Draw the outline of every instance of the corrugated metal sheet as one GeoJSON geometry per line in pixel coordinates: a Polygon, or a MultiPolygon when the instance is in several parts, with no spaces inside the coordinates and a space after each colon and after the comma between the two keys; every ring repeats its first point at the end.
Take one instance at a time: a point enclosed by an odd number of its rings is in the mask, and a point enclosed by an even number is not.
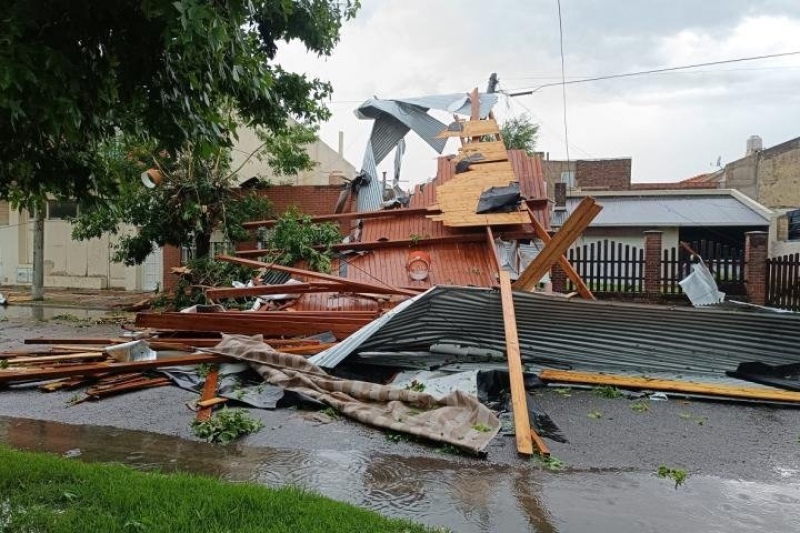
{"type": "MultiPolygon", "coordinates": [[[[754,313],[574,300],[536,294],[516,292],[514,296],[521,352],[524,361],[541,366],[595,370],[616,370],[641,373],[666,372],[673,374],[720,374],[736,368],[740,362],[759,361],[771,364],[800,363],[800,315],[754,313]]],[[[358,334],[359,346],[329,350],[318,364],[331,368],[352,354],[374,351],[428,351],[433,344],[448,342],[502,351],[506,348],[499,292],[489,289],[450,287],[437,287],[417,299],[368,335],[358,334]]]]}
{"type": "MultiPolygon", "coordinates": [[[[769,220],[753,209],[732,196],[724,196],[717,194],[706,196],[682,196],[678,195],[662,196],[596,196],[598,202],[603,205],[603,209],[589,227],[662,226],[678,227],[693,226],[769,226],[769,220]]],[[[557,218],[552,223],[559,227],[582,199],[582,197],[567,198],[567,211],[556,212],[557,218]]]]}
{"type": "MultiPolygon", "coordinates": [[[[470,115],[471,111],[471,104],[467,93],[451,93],[453,94],[435,95],[411,98],[400,98],[395,100],[431,109],[436,109],[464,115],[470,115]]],[[[479,110],[480,118],[486,118],[498,100],[498,94],[494,93],[479,93],[479,110]]]]}

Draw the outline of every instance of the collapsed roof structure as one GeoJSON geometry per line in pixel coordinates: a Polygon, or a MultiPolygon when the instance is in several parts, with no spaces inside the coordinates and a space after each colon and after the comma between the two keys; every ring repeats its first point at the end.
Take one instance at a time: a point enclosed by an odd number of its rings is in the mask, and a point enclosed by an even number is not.
{"type": "MultiPolygon", "coordinates": [[[[193,313],[141,313],[136,317],[137,335],[150,337],[154,345],[200,348],[213,352],[197,357],[203,362],[231,359],[248,362],[272,385],[317,399],[359,420],[388,429],[407,432],[480,453],[501,427],[493,413],[458,390],[444,397],[368,383],[385,377],[375,368],[455,372],[470,370],[473,383],[482,370],[508,369],[503,388],[509,392],[519,453],[548,452],[536,431],[537,416],[530,416],[524,372],[537,372],[542,381],[615,386],[729,398],[800,404],[800,393],[764,385],[732,386],[729,379],[741,364],[756,359],[786,374],[800,362],[800,315],[748,315],[726,311],[598,303],[563,254],[603,208],[591,196],[582,199],[551,235],[550,204],[539,158],[518,150],[507,150],[491,110],[498,97],[474,91],[470,93],[390,100],[370,99],[357,109],[357,116],[374,121],[360,174],[342,193],[356,195],[356,211],[342,212],[343,201],[311,221],[337,221],[343,229],[343,242],[334,246],[333,275],[256,260],[271,250],[241,250],[219,259],[251,267],[260,273],[248,287],[216,287],[205,290],[210,302],[247,296],[271,304],[249,311],[199,309],[193,313]],[[390,192],[403,201],[387,202],[387,191],[377,174],[377,166],[395,149],[395,176],[399,176],[406,134],[413,131],[441,155],[449,137],[461,141],[456,155],[438,157],[436,178],[415,186],[408,198],[395,185],[390,192]],[[532,293],[556,263],[574,283],[582,300],[532,293]],[[335,372],[347,365],[361,367],[362,382],[327,375],[323,368],[335,372]],[[454,121],[447,125],[427,113],[431,109],[454,112],[454,121]],[[261,335],[258,339],[225,339],[225,334],[261,335]]],[[[206,382],[202,401],[221,403],[216,386],[206,382]]],[[[108,373],[108,365],[94,364],[64,372],[108,373]]],[[[0,382],[31,378],[32,372],[0,373],[0,382]]],[[[251,229],[273,226],[277,220],[248,222],[251,229]]]]}

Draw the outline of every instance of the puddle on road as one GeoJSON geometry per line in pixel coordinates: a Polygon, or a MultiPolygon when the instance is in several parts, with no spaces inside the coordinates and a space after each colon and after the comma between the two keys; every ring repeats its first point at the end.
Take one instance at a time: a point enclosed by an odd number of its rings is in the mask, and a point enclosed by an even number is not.
{"type": "Polygon", "coordinates": [[[669,481],[641,473],[611,471],[573,471],[551,472],[526,464],[516,466],[461,464],[445,459],[383,455],[371,456],[355,451],[318,450],[310,451],[209,445],[151,433],[0,417],[0,441],[19,449],[50,452],[87,461],[120,462],[143,470],[188,471],[217,477],[233,482],[249,481],[272,486],[296,485],[388,515],[467,532],[504,531],[569,532],[732,532],[745,531],[796,532],[800,517],[800,487],[793,485],[754,483],[694,475],[677,490],[669,481]]]}
{"type": "Polygon", "coordinates": [[[66,322],[74,321],[74,322],[98,319],[107,315],[109,311],[105,310],[65,307],[55,307],[35,305],[11,305],[6,307],[0,306],[0,321],[3,317],[16,320],[36,320],[40,321],[51,320],[57,317],[63,318],[66,322]]]}

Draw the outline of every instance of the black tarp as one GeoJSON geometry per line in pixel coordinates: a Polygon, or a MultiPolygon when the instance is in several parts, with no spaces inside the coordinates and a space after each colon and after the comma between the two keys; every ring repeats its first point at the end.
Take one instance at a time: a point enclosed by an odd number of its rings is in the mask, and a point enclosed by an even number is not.
{"type": "Polygon", "coordinates": [[[507,187],[492,187],[481,194],[476,211],[477,214],[500,212],[507,212],[516,211],[522,199],[518,182],[511,182],[507,187]]]}

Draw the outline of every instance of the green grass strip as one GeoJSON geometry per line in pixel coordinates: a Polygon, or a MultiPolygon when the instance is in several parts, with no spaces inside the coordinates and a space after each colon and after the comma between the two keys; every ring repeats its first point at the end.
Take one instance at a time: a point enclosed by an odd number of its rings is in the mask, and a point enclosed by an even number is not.
{"type": "Polygon", "coordinates": [[[274,489],[253,484],[229,484],[212,478],[190,474],[165,474],[137,471],[123,465],[91,464],[46,454],[21,452],[0,445],[0,533],[29,531],[67,533],[104,532],[252,532],[267,533],[360,532],[429,532],[434,530],[406,521],[385,518],[376,513],[295,488],[274,489]]]}

